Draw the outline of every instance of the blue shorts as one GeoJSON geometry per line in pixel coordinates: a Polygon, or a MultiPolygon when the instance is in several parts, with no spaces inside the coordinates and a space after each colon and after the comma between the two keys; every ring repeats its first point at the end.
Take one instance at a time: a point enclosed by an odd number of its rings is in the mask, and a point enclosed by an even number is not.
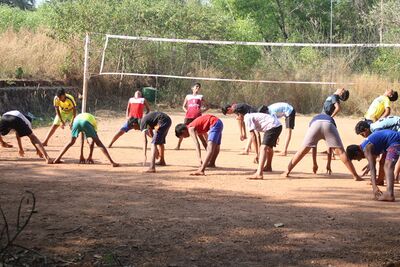
{"type": "Polygon", "coordinates": [[[120,130],[125,132],[126,133],[134,128],[133,127],[133,126],[128,124],[128,121],[126,121],[123,126],[122,126],[120,130]]]}
{"type": "Polygon", "coordinates": [[[210,129],[208,133],[208,141],[210,141],[218,145],[222,144],[221,143],[223,127],[223,124],[221,120],[219,118],[218,120],[210,129]]]}
{"type": "Polygon", "coordinates": [[[166,137],[168,133],[170,127],[172,123],[171,119],[168,116],[167,118],[163,118],[162,121],[159,122],[159,127],[155,132],[152,140],[152,144],[161,145],[166,143],[166,137]]]}

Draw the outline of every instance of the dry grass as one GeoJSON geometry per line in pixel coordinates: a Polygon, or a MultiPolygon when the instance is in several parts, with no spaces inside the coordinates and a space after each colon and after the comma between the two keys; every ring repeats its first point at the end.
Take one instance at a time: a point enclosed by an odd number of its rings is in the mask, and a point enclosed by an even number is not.
{"type": "Polygon", "coordinates": [[[20,66],[24,71],[23,78],[48,79],[62,79],[64,75],[63,68],[65,65],[66,59],[69,52],[65,45],[47,36],[45,30],[39,30],[35,32],[31,32],[26,30],[22,30],[18,32],[10,30],[0,34],[0,78],[14,78],[16,69],[20,66]]]}

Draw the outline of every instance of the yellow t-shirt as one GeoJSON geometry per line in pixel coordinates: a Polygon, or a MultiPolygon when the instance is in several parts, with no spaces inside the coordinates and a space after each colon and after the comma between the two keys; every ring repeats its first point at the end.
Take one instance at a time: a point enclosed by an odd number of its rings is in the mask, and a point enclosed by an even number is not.
{"type": "Polygon", "coordinates": [[[62,112],[70,112],[76,107],[76,103],[73,96],[69,94],[66,94],[66,99],[63,103],[56,95],[53,102],[54,107],[58,107],[61,113],[62,112]]]}
{"type": "Polygon", "coordinates": [[[390,101],[388,97],[383,95],[384,96],[380,96],[373,100],[366,114],[365,113],[365,118],[371,120],[375,122],[376,121],[381,117],[385,110],[385,109],[390,107],[390,101]]]}
{"type": "Polygon", "coordinates": [[[95,118],[92,114],[88,113],[80,113],[80,114],[76,116],[74,121],[76,122],[81,121],[87,121],[93,126],[97,133],[97,123],[95,118]]]}

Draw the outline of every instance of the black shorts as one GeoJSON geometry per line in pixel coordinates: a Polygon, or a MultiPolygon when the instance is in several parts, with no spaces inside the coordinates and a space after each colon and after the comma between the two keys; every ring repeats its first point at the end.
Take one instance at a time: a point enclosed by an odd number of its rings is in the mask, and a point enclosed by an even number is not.
{"type": "Polygon", "coordinates": [[[185,118],[184,120],[184,124],[187,125],[189,124],[197,118],[185,118]]]}
{"type": "Polygon", "coordinates": [[[285,118],[286,129],[287,128],[294,129],[295,123],[295,119],[296,113],[295,109],[293,109],[289,116],[285,118]]]}
{"type": "Polygon", "coordinates": [[[20,118],[15,116],[9,115],[3,115],[1,118],[2,123],[1,124],[1,128],[5,127],[11,130],[11,129],[15,130],[17,134],[21,137],[26,136],[28,136],[32,134],[32,131],[30,127],[20,118]]]}
{"type": "Polygon", "coordinates": [[[279,136],[282,131],[282,127],[280,124],[280,126],[273,128],[265,132],[264,135],[262,143],[262,145],[265,145],[271,147],[271,148],[276,146],[279,136]]]}

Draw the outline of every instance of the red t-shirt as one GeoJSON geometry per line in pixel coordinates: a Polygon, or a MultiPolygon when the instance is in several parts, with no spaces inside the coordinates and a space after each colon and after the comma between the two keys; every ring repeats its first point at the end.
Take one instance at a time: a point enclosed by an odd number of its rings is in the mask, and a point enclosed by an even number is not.
{"type": "Polygon", "coordinates": [[[201,116],[201,108],[203,96],[201,95],[188,95],[186,96],[187,102],[187,110],[185,118],[190,118],[192,119],[201,116]]]}
{"type": "Polygon", "coordinates": [[[215,116],[210,114],[205,114],[207,115],[203,115],[197,118],[188,125],[188,127],[194,127],[197,133],[199,134],[203,134],[207,133],[210,129],[210,128],[220,119],[215,116]]]}
{"type": "Polygon", "coordinates": [[[128,103],[129,107],[129,114],[128,112],[129,117],[132,117],[140,119],[143,117],[144,104],[145,100],[144,98],[137,98],[131,97],[133,98],[130,98],[128,103]]]}

